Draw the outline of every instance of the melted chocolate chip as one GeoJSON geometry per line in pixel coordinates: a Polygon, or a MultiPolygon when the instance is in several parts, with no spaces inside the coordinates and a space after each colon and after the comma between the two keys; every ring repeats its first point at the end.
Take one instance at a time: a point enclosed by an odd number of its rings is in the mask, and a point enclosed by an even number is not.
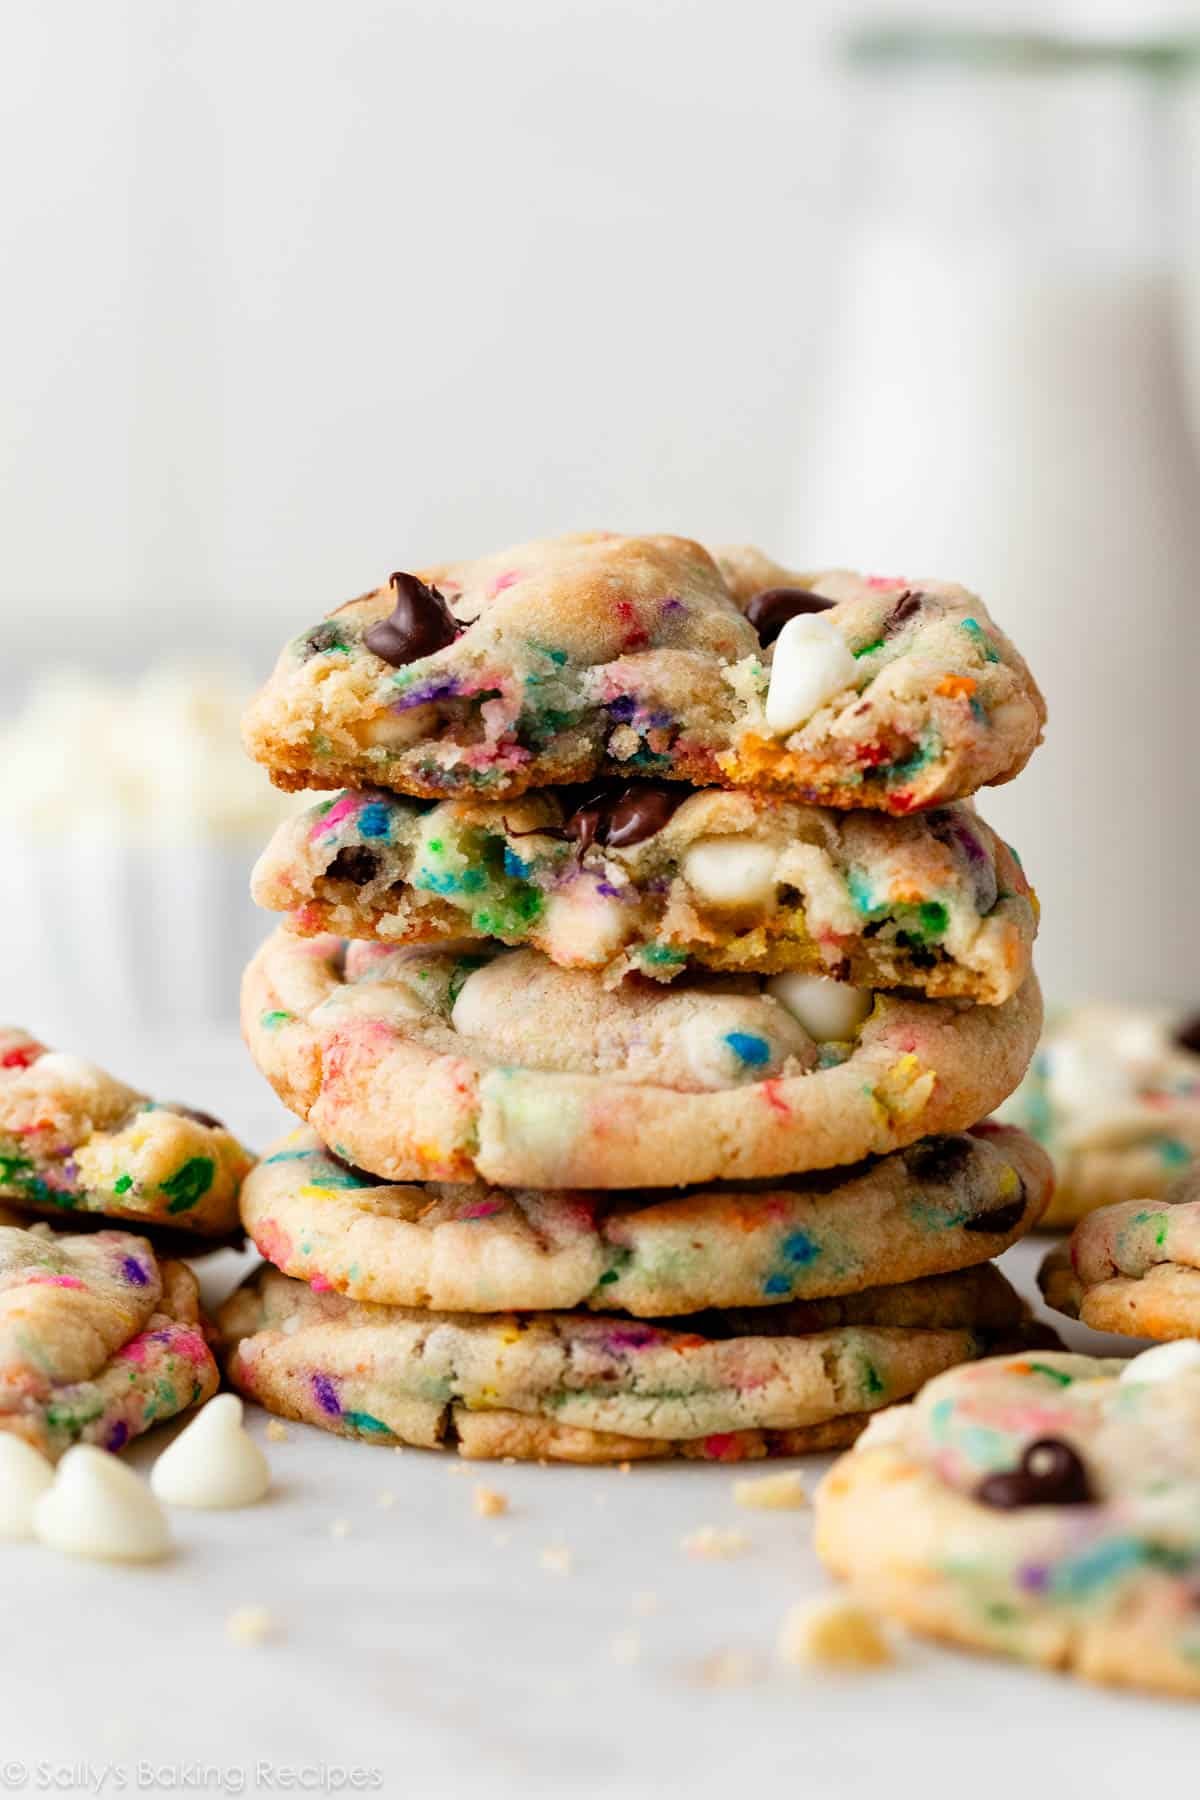
{"type": "Polygon", "coordinates": [[[973,1154],[974,1146],[969,1136],[964,1135],[934,1135],[920,1141],[905,1152],[905,1159],[910,1173],[918,1180],[945,1186],[962,1174],[973,1154]]]}
{"type": "Polygon", "coordinates": [[[393,666],[399,667],[432,654],[454,642],[458,634],[458,626],[443,596],[435,587],[427,586],[412,574],[397,571],[388,579],[396,598],[392,613],[368,629],[364,635],[364,642],[369,650],[393,666]]]}
{"type": "Polygon", "coordinates": [[[883,630],[885,637],[893,635],[911,621],[922,608],[922,596],[918,593],[906,590],[897,601],[884,623],[883,630]]]}
{"type": "Polygon", "coordinates": [[[687,787],[634,781],[615,793],[605,789],[588,797],[566,820],[563,828],[566,836],[578,843],[582,854],[595,842],[614,848],[629,848],[659,832],[688,794],[687,787]]]}
{"type": "Polygon", "coordinates": [[[208,1128],[222,1130],[226,1129],[223,1122],[214,1116],[204,1111],[180,1105],[173,1105],[170,1110],[179,1115],[208,1128]]]}
{"type": "Polygon", "coordinates": [[[1200,1055],[1200,1013],[1186,1020],[1175,1032],[1175,1042],[1178,1047],[1193,1054],[1200,1055]]]}
{"type": "Polygon", "coordinates": [[[835,602],[803,589],[790,587],[777,587],[761,590],[752,597],[745,609],[745,615],[758,634],[762,645],[767,646],[777,639],[785,624],[794,617],[826,611],[833,607],[835,602]]]}
{"type": "Polygon", "coordinates": [[[989,1475],[976,1487],[975,1498],[982,1504],[1003,1510],[1039,1505],[1072,1506],[1090,1504],[1094,1498],[1083,1462],[1071,1446],[1058,1439],[1047,1437],[1035,1441],[1026,1448],[1016,1469],[989,1475]]]}
{"type": "Polygon", "coordinates": [[[1007,1234],[1020,1223],[1024,1216],[1026,1205],[1023,1183],[1021,1197],[1004,1205],[964,1221],[962,1227],[966,1232],[985,1235],[992,1234],[996,1235],[1007,1234]]]}
{"type": "Polygon", "coordinates": [[[375,852],[364,846],[347,846],[339,851],[325,871],[326,878],[346,880],[357,885],[366,884],[374,878],[379,868],[379,858],[375,852]]]}

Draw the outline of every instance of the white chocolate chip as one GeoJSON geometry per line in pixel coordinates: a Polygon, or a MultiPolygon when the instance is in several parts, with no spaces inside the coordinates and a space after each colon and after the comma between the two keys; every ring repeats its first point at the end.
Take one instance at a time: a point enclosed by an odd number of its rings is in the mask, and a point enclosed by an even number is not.
{"type": "Polygon", "coordinates": [[[733,1490],[735,1503],[745,1508],[759,1510],[792,1510],[805,1506],[807,1495],[800,1475],[793,1472],[780,1472],[761,1477],[735,1481],[733,1490]]]}
{"type": "Polygon", "coordinates": [[[750,1547],[750,1539],[743,1532],[707,1525],[698,1528],[681,1539],[680,1548],[690,1556],[705,1560],[729,1560],[744,1554],[750,1547]]]}
{"type": "Polygon", "coordinates": [[[94,1446],[78,1445],[67,1451],[59,1464],[53,1485],[37,1501],[34,1516],[35,1535],[44,1545],[68,1553],[102,1560],[147,1561],[162,1559],[171,1549],[167,1519],[154,1495],[133,1470],[108,1453],[94,1446]]]}
{"type": "Polygon", "coordinates": [[[493,1027],[495,1016],[495,1009],[491,994],[493,982],[489,977],[491,965],[487,964],[467,975],[455,999],[451,1014],[451,1021],[455,1030],[466,1036],[478,1035],[486,1037],[493,1027]]]}
{"type": "Polygon", "coordinates": [[[854,1668],[876,1667],[893,1661],[890,1647],[873,1616],[856,1603],[838,1594],[794,1606],[785,1617],[779,1636],[779,1652],[783,1659],[791,1663],[826,1665],[854,1668]]]}
{"type": "Polygon", "coordinates": [[[385,712],[362,728],[360,736],[367,745],[381,745],[394,750],[403,749],[432,733],[438,725],[438,710],[433,704],[421,704],[396,712],[385,712]]]}
{"type": "Polygon", "coordinates": [[[243,1426],[243,1403],[237,1395],[225,1393],[210,1400],[158,1458],[151,1473],[151,1488],[160,1500],[172,1505],[211,1509],[234,1508],[250,1505],[263,1498],[270,1485],[270,1470],[265,1455],[243,1426]]]}
{"type": "Polygon", "coordinates": [[[699,898],[715,907],[767,907],[775,898],[777,851],[770,845],[745,841],[733,836],[714,836],[697,841],[687,850],[683,863],[683,876],[699,898]]]}
{"type": "Polygon", "coordinates": [[[0,1434],[0,1539],[12,1541],[34,1537],[33,1519],[36,1503],[53,1482],[54,1470],[49,1460],[23,1439],[6,1432],[0,1434]]]}
{"type": "Polygon", "coordinates": [[[825,614],[798,615],[786,623],[776,643],[765,705],[766,724],[775,735],[785,735],[805,723],[825,702],[854,683],[857,671],[856,661],[841,633],[825,614]]]}
{"type": "Polygon", "coordinates": [[[1200,1372],[1200,1342],[1194,1339],[1180,1339],[1159,1344],[1131,1359],[1121,1372],[1119,1379],[1122,1383],[1149,1383],[1172,1380],[1183,1374],[1200,1372]]]}
{"type": "Polygon", "coordinates": [[[630,930],[629,909],[616,899],[591,892],[567,890],[548,897],[542,920],[542,927],[550,953],[562,966],[594,966],[613,959],[624,945],[630,930]]]}
{"type": "Polygon", "coordinates": [[[827,976],[791,971],[769,978],[765,990],[797,1020],[816,1042],[847,1041],[856,1038],[873,1005],[873,994],[827,976]]]}
{"type": "Polygon", "coordinates": [[[263,1606],[245,1606],[236,1609],[226,1618],[226,1633],[232,1641],[249,1646],[257,1646],[269,1640],[277,1634],[275,1623],[270,1613],[263,1606]]]}
{"type": "Polygon", "coordinates": [[[107,1078],[96,1065],[85,1059],[66,1052],[48,1052],[37,1060],[33,1066],[39,1078],[49,1077],[56,1083],[74,1090],[93,1090],[107,1078]]]}

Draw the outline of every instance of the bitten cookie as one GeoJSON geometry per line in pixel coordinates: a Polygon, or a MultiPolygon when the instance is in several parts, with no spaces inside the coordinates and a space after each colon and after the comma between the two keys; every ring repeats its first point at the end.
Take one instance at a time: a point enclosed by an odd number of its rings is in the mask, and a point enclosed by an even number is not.
{"type": "Polygon", "coordinates": [[[351,943],[327,937],[305,940],[280,929],[251,961],[243,985],[243,1027],[252,1056],[285,1102],[345,1158],[388,1179],[486,1180],[505,1187],[658,1187],[828,1168],[896,1149],[930,1133],[965,1129],[991,1110],[1019,1079],[1040,1028],[1040,995],[1033,974],[1005,1005],[989,1008],[877,994],[869,1016],[839,1020],[844,1037],[817,1040],[760,977],[694,976],[666,988],[631,977],[612,990],[590,972],[562,970],[528,949],[481,957],[351,943]]]}
{"type": "Polygon", "coordinates": [[[1159,1201],[1134,1200],[1099,1209],[1077,1224],[1068,1245],[1059,1246],[1044,1261],[1039,1279],[1048,1304],[1098,1330],[1161,1339],[1200,1337],[1200,1172],[1193,1171],[1159,1201]]]}
{"type": "Polygon", "coordinates": [[[1164,1368],[1161,1348],[1129,1363],[1052,1352],[990,1359],[934,1379],[911,1405],[880,1417],[823,1481],[816,1495],[817,1547],[824,1560],[869,1602],[917,1631],[1077,1673],[1090,1679],[1178,1694],[1200,1695],[1200,1371],[1164,1368]]]}
{"type": "Polygon", "coordinates": [[[777,797],[638,781],[597,788],[548,790],[505,802],[465,799],[430,805],[375,789],[326,799],[281,825],[255,869],[252,886],[258,905],[286,914],[290,930],[404,944],[481,937],[535,947],[561,966],[605,969],[615,979],[632,969],[666,982],[691,965],[756,972],[796,970],[845,978],[870,988],[914,987],[935,997],[960,996],[995,1005],[1013,996],[1029,972],[1037,904],[1015,856],[965,804],[904,819],[805,807],[777,797]]]}
{"type": "Polygon", "coordinates": [[[431,798],[473,793],[498,798],[605,773],[774,789],[803,801],[903,813],[962,796],[1017,774],[1041,737],[1045,706],[1025,664],[972,595],[952,584],[859,577],[840,572],[794,576],[754,552],[729,552],[725,564],[733,589],[705,549],[682,538],[588,533],[524,545],[476,560],[393,574],[389,585],[348,603],[289,644],[245,721],[246,746],[284,788],[378,785],[431,798]]]}
{"type": "Polygon", "coordinates": [[[387,1185],[339,1160],[305,1127],[268,1152],[241,1190],[242,1221],[262,1254],[287,1274],[358,1300],[444,1311],[593,1308],[659,1318],[714,1307],[777,1306],[788,1300],[834,1296],[970,1266],[997,1255],[1036,1224],[1051,1191],[1051,1164],[1033,1142],[1015,1129],[982,1125],[973,1133],[923,1139],[908,1149],[850,1170],[746,1187],[687,1191],[664,1199],[660,1189],[631,1193],[499,1189],[480,1184],[387,1185]]]}
{"type": "Polygon", "coordinates": [[[265,1265],[220,1309],[230,1382],[272,1411],[368,1442],[456,1448],[469,1457],[506,1456],[589,1462],[678,1455],[727,1460],[824,1448],[851,1441],[871,1410],[912,1393],[936,1372],[1029,1329],[1023,1303],[992,1266],[833,1300],[793,1303],[768,1314],[710,1313],[664,1326],[626,1317],[554,1312],[498,1315],[444,1314],[370,1305],[314,1289],[265,1265]]]}
{"type": "Polygon", "coordinates": [[[52,1214],[67,1222],[70,1215],[100,1215],[146,1227],[162,1226],[201,1237],[220,1237],[238,1229],[237,1192],[254,1159],[215,1118],[181,1106],[154,1102],[80,1057],[48,1050],[22,1030],[0,1030],[0,1200],[28,1211],[52,1214]]]}
{"type": "Polygon", "coordinates": [[[26,1228],[0,1224],[0,1430],[16,1434],[53,1459],[79,1441],[117,1451],[131,1438],[215,1393],[218,1372],[201,1329],[196,1280],[184,1264],[158,1260],[146,1239],[119,1231],[103,1230],[84,1235],[56,1233],[46,1224],[26,1228]]]}
{"type": "Polygon", "coordinates": [[[1200,1152],[1200,1021],[1185,1021],[1160,1010],[1094,1005],[1072,1011],[1052,1021],[1026,1078],[1003,1110],[1003,1116],[1032,1133],[1050,1151],[1057,1167],[1057,1191],[1045,1221],[1048,1226],[1070,1226],[1096,1208],[1138,1196],[1160,1198],[1200,1152]]]}

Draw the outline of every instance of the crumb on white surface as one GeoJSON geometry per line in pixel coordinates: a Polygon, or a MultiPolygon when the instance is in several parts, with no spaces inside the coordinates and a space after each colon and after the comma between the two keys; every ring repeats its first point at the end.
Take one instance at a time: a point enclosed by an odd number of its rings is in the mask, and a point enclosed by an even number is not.
{"type": "Polygon", "coordinates": [[[706,1687],[728,1688],[743,1686],[759,1678],[763,1672],[761,1660],[749,1651],[733,1648],[722,1648],[705,1657],[694,1667],[694,1677],[706,1687]]]}
{"type": "Polygon", "coordinates": [[[658,1595],[653,1590],[638,1590],[631,1596],[631,1609],[636,1617],[647,1617],[657,1612],[659,1605],[658,1595]]]}
{"type": "Polygon", "coordinates": [[[631,1474],[632,1470],[632,1465],[630,1461],[625,1461],[618,1465],[618,1473],[623,1476],[627,1476],[631,1474]]]}
{"type": "Polygon", "coordinates": [[[707,1525],[698,1528],[680,1539],[680,1548],[689,1556],[706,1560],[728,1560],[744,1554],[749,1549],[750,1541],[744,1532],[707,1525]]]}
{"type": "Polygon", "coordinates": [[[509,1504],[507,1496],[500,1491],[482,1484],[477,1484],[473,1491],[472,1500],[475,1513],[481,1517],[498,1517],[508,1512],[509,1504]]]}
{"type": "Polygon", "coordinates": [[[330,1535],[335,1539],[345,1539],[350,1535],[352,1527],[349,1520],[342,1518],[337,1518],[331,1522],[329,1529],[330,1535]]]}
{"type": "Polygon", "coordinates": [[[253,1605],[236,1608],[226,1619],[226,1633],[231,1640],[244,1645],[257,1646],[277,1635],[275,1621],[265,1607],[253,1605]]]}
{"type": "Polygon", "coordinates": [[[540,1565],[544,1570],[558,1574],[565,1575],[571,1573],[572,1563],[571,1552],[566,1546],[548,1546],[542,1549],[539,1559],[540,1565]]]}
{"type": "Polygon", "coordinates": [[[796,1604],[785,1616],[779,1635],[779,1653],[784,1660],[797,1665],[817,1665],[850,1668],[878,1667],[894,1661],[892,1649],[876,1617],[854,1600],[839,1593],[796,1604]]]}
{"type": "Polygon", "coordinates": [[[744,1508],[759,1510],[789,1510],[801,1508],[807,1504],[807,1494],[800,1475],[794,1472],[779,1472],[756,1478],[735,1480],[733,1490],[735,1503],[744,1508]]]}
{"type": "Polygon", "coordinates": [[[376,1506],[384,1511],[391,1508],[396,1504],[396,1493],[391,1490],[380,1490],[376,1497],[376,1506]]]}
{"type": "Polygon", "coordinates": [[[289,1441],[290,1435],[287,1427],[282,1421],[273,1418],[268,1420],[265,1429],[265,1436],[271,1443],[283,1443],[289,1441]]]}
{"type": "Polygon", "coordinates": [[[641,1654],[641,1640],[637,1631],[628,1629],[617,1633],[611,1640],[610,1649],[613,1660],[620,1665],[627,1666],[637,1661],[641,1654]]]}

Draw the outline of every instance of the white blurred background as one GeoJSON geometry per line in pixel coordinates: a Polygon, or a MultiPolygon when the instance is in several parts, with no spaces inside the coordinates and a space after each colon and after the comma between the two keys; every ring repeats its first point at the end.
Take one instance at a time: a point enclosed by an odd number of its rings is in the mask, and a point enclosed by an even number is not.
{"type": "MultiPolygon", "coordinates": [[[[1193,924],[1199,487],[1185,370],[1200,323],[1200,299],[1188,293],[1200,179],[1200,83],[1160,34],[1200,26],[1196,9],[972,6],[953,9],[960,27],[1071,29],[1092,55],[942,38],[850,70],[836,49],[863,9],[822,0],[245,0],[56,0],[0,13],[4,395],[0,436],[6,701],[66,660],[125,679],[163,654],[233,654],[261,676],[282,638],[398,567],[591,524],[755,541],[802,566],[835,563],[948,576],[977,587],[1032,660],[1053,705],[1049,742],[1013,791],[982,797],[982,810],[1014,839],[1047,905],[1042,967],[1056,998],[1096,993],[1194,1003],[1200,994],[1193,924]]],[[[79,743],[52,724],[40,763],[54,778],[34,809],[45,832],[92,760],[97,781],[123,729],[118,705],[79,743]]],[[[23,927],[38,891],[9,884],[4,901],[23,927]]],[[[21,764],[0,755],[9,811],[21,764]]]]}

